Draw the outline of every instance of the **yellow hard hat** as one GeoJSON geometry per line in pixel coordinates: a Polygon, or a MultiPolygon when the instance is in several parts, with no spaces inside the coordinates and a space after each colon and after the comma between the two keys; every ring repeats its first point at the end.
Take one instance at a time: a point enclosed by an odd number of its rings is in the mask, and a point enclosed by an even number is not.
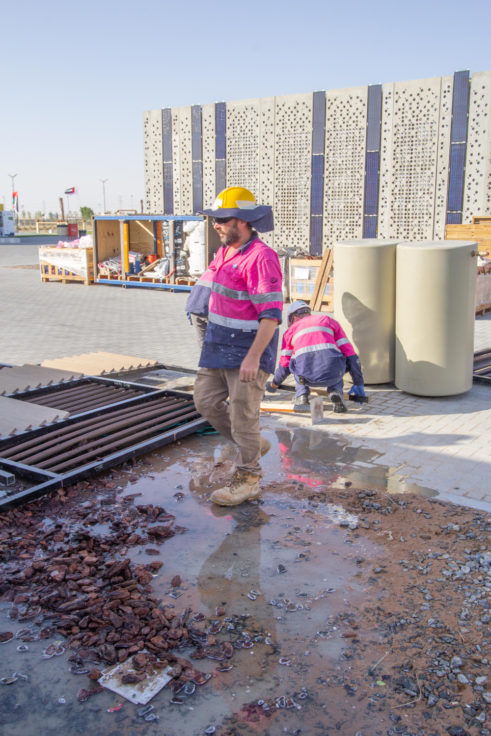
{"type": "Polygon", "coordinates": [[[211,208],[203,210],[199,213],[208,216],[220,218],[233,217],[243,220],[254,226],[254,228],[262,232],[270,231],[274,228],[272,209],[269,205],[258,205],[254,196],[251,191],[243,187],[237,186],[232,186],[221,191],[217,196],[211,208]]]}
{"type": "Polygon", "coordinates": [[[251,191],[243,187],[233,186],[235,187],[228,187],[218,194],[213,205],[213,209],[253,209],[257,207],[257,204],[254,196],[251,191]]]}

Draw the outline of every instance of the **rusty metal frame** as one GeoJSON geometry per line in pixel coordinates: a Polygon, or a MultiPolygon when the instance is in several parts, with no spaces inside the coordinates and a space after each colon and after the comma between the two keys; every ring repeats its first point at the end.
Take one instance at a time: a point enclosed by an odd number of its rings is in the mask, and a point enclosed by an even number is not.
{"type": "Polygon", "coordinates": [[[491,348],[481,350],[474,352],[473,375],[473,381],[484,383],[490,385],[491,383],[491,348]]]}
{"type": "MultiPolygon", "coordinates": [[[[27,478],[36,482],[33,487],[0,498],[0,511],[9,509],[40,497],[54,489],[70,485],[77,481],[122,463],[130,459],[149,452],[209,426],[208,422],[198,415],[190,420],[182,421],[178,418],[168,420],[176,422],[174,426],[147,439],[137,442],[94,461],[86,463],[64,472],[53,472],[46,469],[9,459],[2,454],[7,450],[27,441],[40,439],[56,430],[77,426],[86,419],[105,416],[133,405],[142,405],[157,398],[174,397],[192,401],[192,395],[184,392],[150,388],[142,384],[98,377],[97,381],[124,384],[144,390],[144,395],[135,397],[75,415],[53,425],[32,430],[0,442],[0,469],[8,473],[27,478]]],[[[198,414],[194,408],[193,415],[198,414]]]]}

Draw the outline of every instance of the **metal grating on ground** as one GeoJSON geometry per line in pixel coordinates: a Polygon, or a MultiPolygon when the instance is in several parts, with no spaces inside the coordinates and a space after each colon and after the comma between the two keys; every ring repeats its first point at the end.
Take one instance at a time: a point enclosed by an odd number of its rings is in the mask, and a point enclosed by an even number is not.
{"type": "Polygon", "coordinates": [[[207,422],[198,414],[191,395],[163,390],[153,391],[145,387],[147,393],[102,409],[94,409],[71,417],[50,428],[40,428],[0,442],[0,468],[5,472],[34,482],[34,486],[11,494],[6,491],[0,501],[0,509],[9,508],[34,499],[53,489],[67,485],[94,473],[117,465],[127,460],[184,437],[208,426],[207,422]]]}
{"type": "Polygon", "coordinates": [[[87,378],[72,383],[68,386],[64,384],[54,387],[26,392],[21,395],[17,394],[16,399],[65,411],[72,415],[85,412],[124,401],[142,395],[148,391],[148,387],[139,386],[102,378],[87,378]]]}
{"type": "Polygon", "coordinates": [[[474,381],[491,384],[491,348],[487,348],[474,353],[473,376],[474,381]]]}

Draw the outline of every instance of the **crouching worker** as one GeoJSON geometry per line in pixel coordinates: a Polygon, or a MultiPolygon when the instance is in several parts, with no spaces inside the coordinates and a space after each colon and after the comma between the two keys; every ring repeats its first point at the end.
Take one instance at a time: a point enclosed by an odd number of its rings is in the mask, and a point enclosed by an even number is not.
{"type": "Polygon", "coordinates": [[[291,372],[296,382],[295,412],[310,411],[309,400],[310,386],[326,386],[329,398],[333,405],[335,412],[347,412],[343,397],[343,376],[348,370],[353,380],[353,386],[349,393],[356,401],[365,397],[364,382],[360,362],[352,346],[338,322],[326,315],[312,315],[311,310],[306,302],[297,300],[288,307],[288,327],[283,336],[280,360],[271,382],[267,383],[267,391],[274,392],[291,372]]]}
{"type": "Polygon", "coordinates": [[[214,273],[210,282],[207,325],[194,390],[194,401],[197,409],[221,435],[237,445],[240,454],[235,473],[227,484],[210,495],[212,502],[224,506],[233,506],[259,497],[261,472],[260,459],[269,448],[269,442],[260,433],[260,407],[268,375],[274,371],[282,310],[282,275],[278,254],[258,238],[257,232],[273,230],[273,214],[270,206],[257,204],[252,193],[243,187],[229,187],[219,194],[212,208],[201,213],[211,218],[222,245],[209,267],[214,273]]]}

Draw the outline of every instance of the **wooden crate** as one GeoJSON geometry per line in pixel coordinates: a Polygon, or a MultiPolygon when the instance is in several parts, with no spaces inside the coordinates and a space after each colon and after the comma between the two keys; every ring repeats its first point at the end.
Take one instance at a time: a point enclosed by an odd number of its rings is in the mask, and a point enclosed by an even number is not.
{"type": "Polygon", "coordinates": [[[491,264],[486,264],[486,265],[478,267],[478,272],[476,282],[476,295],[475,308],[476,314],[485,314],[491,310],[491,264]]]}
{"type": "MultiPolygon", "coordinates": [[[[290,301],[301,300],[305,301],[312,307],[311,301],[316,294],[316,287],[322,265],[323,265],[323,258],[317,257],[293,258],[290,261],[290,284],[289,295],[290,301]]],[[[330,276],[324,284],[321,293],[317,293],[315,311],[332,311],[333,305],[333,293],[334,279],[330,276]]]]}
{"type": "Polygon", "coordinates": [[[89,285],[94,283],[94,271],[93,248],[67,248],[39,247],[39,254],[40,274],[43,282],[52,281],[60,281],[63,283],[68,283],[77,282],[89,285]]]}
{"type": "Polygon", "coordinates": [[[480,253],[491,252],[491,221],[483,221],[478,223],[468,224],[450,224],[445,226],[445,240],[460,240],[475,241],[478,245],[478,249],[480,253]]]}

